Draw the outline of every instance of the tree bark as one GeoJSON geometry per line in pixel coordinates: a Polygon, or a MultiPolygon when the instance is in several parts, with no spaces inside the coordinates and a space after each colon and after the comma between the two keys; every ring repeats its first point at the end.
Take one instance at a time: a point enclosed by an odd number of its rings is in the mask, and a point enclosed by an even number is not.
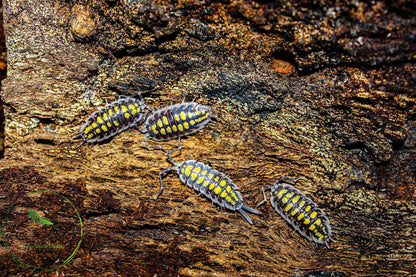
{"type": "MultiPolygon", "coordinates": [[[[8,77],[3,81],[1,97],[4,103],[6,132],[4,158],[0,160],[1,214],[5,218],[15,212],[13,204],[28,193],[44,189],[66,197],[76,208],[83,222],[82,244],[71,261],[51,272],[17,266],[3,240],[0,267],[4,275],[132,276],[416,276],[416,209],[415,205],[416,115],[416,11],[411,1],[365,3],[330,1],[187,1],[83,0],[69,1],[47,0],[28,1],[4,0],[4,23],[8,55],[8,77]],[[254,208],[263,198],[260,187],[270,185],[282,175],[301,179],[295,186],[312,199],[325,211],[333,225],[335,243],[328,249],[305,239],[277,214],[268,202],[259,208],[261,215],[249,214],[255,224],[250,225],[239,213],[219,208],[193,190],[182,184],[175,172],[163,175],[164,189],[159,198],[155,197],[159,189],[159,172],[172,166],[161,151],[147,151],[141,131],[132,128],[103,143],[82,143],[74,139],[88,115],[122,95],[132,95],[142,93],[146,104],[155,109],[184,101],[195,101],[215,108],[216,118],[198,133],[182,139],[182,150],[172,156],[175,161],[198,160],[226,174],[240,187],[246,205],[254,208]]],[[[44,210],[50,211],[63,203],[42,202],[39,217],[48,218],[44,210]]],[[[173,149],[177,147],[177,140],[159,143],[149,140],[150,145],[173,149]]],[[[19,254],[27,258],[30,254],[27,249],[19,254]]],[[[61,221],[72,222],[67,214],[61,221]]]]}

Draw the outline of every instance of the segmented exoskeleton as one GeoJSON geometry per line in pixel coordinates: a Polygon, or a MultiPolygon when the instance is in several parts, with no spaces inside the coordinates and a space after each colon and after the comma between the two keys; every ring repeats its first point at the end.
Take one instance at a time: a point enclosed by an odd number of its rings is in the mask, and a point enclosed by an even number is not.
{"type": "Polygon", "coordinates": [[[112,137],[131,127],[135,127],[139,129],[137,125],[139,123],[144,119],[144,108],[150,109],[142,102],[141,98],[137,99],[134,97],[120,95],[118,100],[104,106],[86,118],[85,124],[81,128],[80,134],[73,137],[74,139],[78,138],[82,138],[83,142],[99,142],[112,137]]]}
{"type": "Polygon", "coordinates": [[[332,234],[330,222],[323,210],[318,207],[316,203],[293,186],[300,178],[294,180],[286,176],[281,176],[272,186],[262,187],[264,199],[257,207],[267,201],[264,188],[271,188],[270,199],[271,204],[280,215],[297,231],[306,238],[317,243],[324,244],[329,248],[329,242],[336,242],[331,238],[332,234]]]}
{"type": "Polygon", "coordinates": [[[195,102],[184,102],[176,104],[164,108],[153,111],[146,119],[145,125],[141,132],[146,133],[144,137],[147,149],[160,149],[169,154],[170,153],[180,150],[181,146],[180,138],[183,136],[189,135],[198,131],[208,123],[212,117],[216,117],[216,115],[212,114],[212,109],[204,105],[199,104],[195,102]],[[148,145],[147,136],[156,141],[165,141],[178,138],[179,144],[178,148],[169,152],[161,147],[149,147],[148,145]]]}
{"type": "Polygon", "coordinates": [[[160,189],[156,198],[158,198],[163,189],[162,174],[175,169],[181,181],[197,191],[201,193],[218,205],[227,209],[240,212],[249,223],[253,225],[252,221],[245,211],[246,211],[256,214],[260,214],[260,212],[243,204],[243,199],[238,188],[229,177],[222,173],[201,162],[197,162],[194,160],[190,160],[179,163],[175,163],[167,153],[168,160],[175,165],[174,166],[164,170],[159,173],[160,181],[160,189]]]}

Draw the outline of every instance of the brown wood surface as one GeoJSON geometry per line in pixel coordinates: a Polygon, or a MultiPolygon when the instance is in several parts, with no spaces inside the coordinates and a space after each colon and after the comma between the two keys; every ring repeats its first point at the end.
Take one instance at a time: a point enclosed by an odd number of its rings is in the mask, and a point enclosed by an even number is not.
{"type": "MultiPolygon", "coordinates": [[[[416,124],[415,120],[416,98],[416,13],[413,1],[376,2],[372,3],[328,1],[173,1],[95,0],[85,1],[31,0],[27,1],[5,0],[4,5],[4,23],[8,55],[8,77],[2,83],[2,97],[6,117],[4,158],[0,160],[0,209],[2,218],[16,199],[28,192],[44,189],[55,191],[70,199],[80,213],[84,226],[82,245],[73,260],[55,272],[47,272],[19,267],[11,258],[4,244],[0,249],[0,275],[69,276],[306,276],[313,271],[316,276],[416,276],[416,215],[415,198],[416,124]],[[182,183],[174,172],[163,176],[165,188],[159,199],[155,199],[159,186],[158,172],[171,166],[162,152],[146,150],[142,133],[131,128],[102,144],[82,144],[71,138],[78,133],[87,116],[122,94],[130,95],[141,91],[148,106],[156,108],[195,98],[197,102],[215,107],[218,118],[213,120],[201,131],[182,140],[182,150],[174,155],[174,161],[195,160],[203,162],[228,175],[240,187],[246,206],[255,207],[262,200],[261,187],[271,185],[279,176],[304,177],[296,187],[313,199],[327,214],[333,224],[335,244],[329,249],[309,241],[299,235],[267,204],[260,207],[261,215],[249,214],[255,223],[251,225],[238,213],[221,209],[182,183]]],[[[178,141],[160,143],[149,142],[173,150],[178,141]]]]}

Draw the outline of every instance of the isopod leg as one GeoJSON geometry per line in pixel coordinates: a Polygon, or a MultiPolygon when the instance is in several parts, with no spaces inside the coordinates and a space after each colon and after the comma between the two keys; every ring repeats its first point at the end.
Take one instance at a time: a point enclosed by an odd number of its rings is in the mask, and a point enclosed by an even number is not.
{"type": "Polygon", "coordinates": [[[258,207],[263,204],[267,201],[265,190],[265,186],[261,186],[263,187],[260,189],[262,189],[263,197],[264,197],[263,201],[262,201],[255,207],[258,207]]]}
{"type": "Polygon", "coordinates": [[[171,167],[160,172],[159,171],[160,185],[160,189],[158,193],[157,192],[156,200],[159,197],[163,190],[163,185],[162,176],[163,174],[172,170],[176,168],[174,165],[173,167],[171,167]]]}
{"type": "Polygon", "coordinates": [[[277,183],[279,183],[285,180],[290,181],[294,183],[295,183],[301,179],[305,178],[302,176],[296,179],[293,179],[287,176],[283,175],[277,179],[276,182],[277,183]]]}
{"type": "Polygon", "coordinates": [[[147,139],[148,134],[147,136],[147,133],[144,137],[145,143],[145,145],[147,149],[147,150],[151,151],[150,150],[158,149],[164,151],[166,153],[171,153],[169,152],[160,146],[149,147],[147,139]]]}
{"type": "Polygon", "coordinates": [[[179,146],[177,149],[172,150],[166,153],[168,154],[168,155],[174,152],[178,151],[182,149],[181,146],[181,137],[178,138],[179,146]]]}
{"type": "Polygon", "coordinates": [[[176,166],[178,164],[170,157],[169,153],[166,153],[166,155],[168,159],[172,164],[176,166]]]}
{"type": "Polygon", "coordinates": [[[144,108],[145,108],[150,111],[153,112],[155,111],[149,106],[143,103],[144,108]]]}

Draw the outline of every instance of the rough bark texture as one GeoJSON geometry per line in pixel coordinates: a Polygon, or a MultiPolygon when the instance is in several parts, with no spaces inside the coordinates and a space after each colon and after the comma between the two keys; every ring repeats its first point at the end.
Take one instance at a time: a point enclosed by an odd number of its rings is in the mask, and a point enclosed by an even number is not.
{"type": "MultiPolygon", "coordinates": [[[[1,210],[3,216],[20,195],[42,188],[58,192],[73,201],[85,225],[82,246],[72,261],[56,271],[67,276],[125,276],[129,275],[144,276],[295,276],[347,276],[416,276],[416,208],[415,203],[416,115],[416,12],[412,1],[376,1],[371,4],[355,1],[256,1],[236,0],[224,1],[50,0],[6,0],[3,5],[8,55],[8,78],[2,82],[2,99],[5,105],[6,131],[4,158],[0,160],[1,210]],[[164,176],[165,189],[159,198],[154,199],[159,187],[158,172],[171,166],[161,151],[149,151],[144,148],[143,134],[133,128],[104,143],[81,145],[73,139],[87,116],[120,94],[131,95],[137,92],[143,93],[147,105],[155,108],[197,97],[198,102],[214,107],[218,117],[199,133],[182,140],[182,151],[174,155],[175,161],[194,159],[206,163],[230,176],[240,188],[247,205],[253,207],[262,200],[261,187],[272,184],[279,176],[304,177],[296,187],[313,199],[325,210],[334,226],[336,243],[329,250],[306,240],[297,233],[267,204],[261,207],[262,216],[250,215],[255,225],[248,224],[238,213],[222,210],[182,184],[174,173],[164,176]]],[[[17,266],[2,247],[0,265],[2,274],[11,275],[29,274],[34,272],[17,266]]],[[[150,144],[173,149],[178,141],[156,143],[150,140],[150,144]]],[[[56,275],[34,270],[35,275],[56,275]]]]}

